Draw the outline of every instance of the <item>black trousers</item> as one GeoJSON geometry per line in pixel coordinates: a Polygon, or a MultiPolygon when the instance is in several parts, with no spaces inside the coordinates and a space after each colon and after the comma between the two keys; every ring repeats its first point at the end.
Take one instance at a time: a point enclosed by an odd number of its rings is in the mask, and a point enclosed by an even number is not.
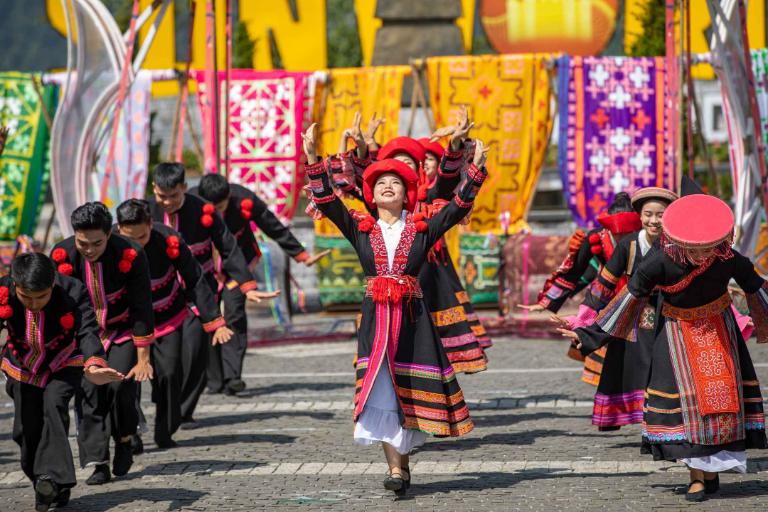
{"type": "Polygon", "coordinates": [[[208,364],[211,335],[205,332],[199,319],[194,315],[189,315],[182,326],[181,362],[182,366],[181,413],[183,419],[188,419],[192,417],[199,399],[205,388],[207,379],[206,369],[208,364]]]}
{"type": "Polygon", "coordinates": [[[69,404],[81,384],[83,372],[81,368],[66,368],[53,374],[44,389],[20,382],[8,376],[6,386],[6,393],[13,399],[15,412],[12,437],[20,448],[22,470],[33,483],[39,475],[47,475],[61,488],[71,488],[77,483],[73,458],[68,439],[69,419],[69,404]]]}
{"type": "MultiPolygon", "coordinates": [[[[117,443],[123,437],[136,434],[139,420],[137,405],[137,393],[138,387],[133,379],[96,386],[83,378],[81,397],[81,415],[78,432],[78,442],[81,466],[92,464],[105,464],[109,462],[109,445],[110,435],[117,443]]],[[[106,356],[110,367],[124,374],[128,373],[137,362],[137,352],[132,342],[128,341],[118,345],[111,345],[106,356]]]]}
{"type": "Polygon", "coordinates": [[[154,378],[151,382],[152,386],[152,400],[156,407],[155,430],[154,438],[157,443],[167,443],[180,426],[182,413],[181,401],[182,381],[182,366],[181,362],[182,340],[181,327],[175,331],[165,336],[156,339],[151,348],[151,358],[154,371],[154,378]]]}
{"type": "Polygon", "coordinates": [[[223,345],[211,346],[209,350],[210,354],[208,368],[208,388],[215,390],[221,390],[228,381],[241,378],[243,363],[247,347],[247,317],[245,308],[246,296],[237,288],[230,290],[225,288],[222,293],[222,301],[224,305],[224,317],[228,327],[233,330],[234,334],[228,343],[223,345]]]}

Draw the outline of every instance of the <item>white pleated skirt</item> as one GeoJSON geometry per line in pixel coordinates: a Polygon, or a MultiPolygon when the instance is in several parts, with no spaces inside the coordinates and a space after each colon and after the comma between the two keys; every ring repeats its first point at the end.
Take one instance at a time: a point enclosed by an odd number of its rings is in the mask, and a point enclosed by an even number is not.
{"type": "Polygon", "coordinates": [[[354,432],[354,440],[357,444],[370,445],[380,442],[386,443],[392,446],[402,455],[407,455],[415,448],[426,442],[427,434],[417,430],[402,428],[398,414],[399,406],[389,372],[386,359],[381,366],[375,379],[374,384],[363,411],[356,422],[354,432]]]}
{"type": "Polygon", "coordinates": [[[722,450],[710,456],[679,459],[690,468],[701,470],[707,472],[721,472],[730,470],[734,470],[740,473],[746,473],[747,465],[746,452],[742,451],[734,452],[735,451],[722,450]]]}

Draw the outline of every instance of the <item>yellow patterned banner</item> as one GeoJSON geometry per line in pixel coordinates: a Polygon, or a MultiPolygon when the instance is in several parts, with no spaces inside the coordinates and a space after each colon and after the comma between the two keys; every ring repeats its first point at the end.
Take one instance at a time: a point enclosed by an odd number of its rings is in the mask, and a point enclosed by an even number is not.
{"type": "Polygon", "coordinates": [[[431,103],[437,126],[444,126],[453,122],[462,105],[466,105],[475,124],[472,136],[482,140],[490,147],[488,163],[489,176],[482,192],[477,198],[468,231],[480,233],[501,233],[499,215],[509,212],[511,233],[526,226],[525,219],[545,154],[553,119],[550,110],[550,80],[545,64],[550,57],[546,55],[490,55],[472,57],[440,57],[427,59],[427,74],[431,103]]]}
{"type": "MultiPolygon", "coordinates": [[[[328,78],[325,84],[319,84],[316,90],[314,118],[319,125],[319,153],[324,155],[337,153],[343,131],[351,126],[355,112],[360,111],[363,117],[363,128],[374,113],[386,120],[377,133],[377,139],[381,144],[398,135],[403,79],[412,72],[410,66],[383,66],[379,67],[333,69],[328,71],[328,78]]],[[[337,228],[327,219],[315,222],[315,231],[318,236],[342,236],[337,228]]],[[[366,209],[361,201],[345,200],[346,206],[359,210],[366,209]]]]}

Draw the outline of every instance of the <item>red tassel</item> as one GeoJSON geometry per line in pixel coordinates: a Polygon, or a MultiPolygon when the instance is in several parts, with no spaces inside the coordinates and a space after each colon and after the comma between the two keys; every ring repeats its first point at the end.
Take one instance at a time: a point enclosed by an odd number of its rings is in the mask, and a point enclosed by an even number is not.
{"type": "Polygon", "coordinates": [[[366,233],[368,233],[373,229],[374,223],[373,219],[369,218],[365,218],[367,219],[364,219],[358,223],[358,227],[359,231],[366,233]]]}
{"type": "Polygon", "coordinates": [[[590,250],[593,255],[597,255],[602,253],[603,252],[603,248],[599,245],[594,245],[592,246],[591,246],[590,250]]]}
{"type": "Polygon", "coordinates": [[[209,228],[213,225],[214,221],[212,215],[208,214],[204,214],[201,218],[201,223],[204,227],[209,228]]]}
{"type": "Polygon", "coordinates": [[[62,274],[62,275],[71,276],[73,273],[73,267],[71,264],[67,263],[63,263],[59,265],[58,266],[58,272],[62,274]]]}
{"type": "Polygon", "coordinates": [[[52,255],[52,259],[57,263],[61,263],[67,260],[67,255],[66,251],[62,248],[57,248],[53,250],[52,255]]]}
{"type": "Polygon", "coordinates": [[[204,214],[206,214],[210,215],[214,213],[215,209],[214,205],[208,203],[203,206],[202,210],[204,214]]]}
{"type": "Polygon", "coordinates": [[[600,238],[599,234],[595,233],[592,233],[589,237],[589,241],[592,245],[596,244],[600,242],[600,238]]]}
{"type": "Polygon", "coordinates": [[[418,233],[419,232],[426,232],[428,229],[428,224],[423,221],[419,221],[415,223],[415,227],[418,233]]]}

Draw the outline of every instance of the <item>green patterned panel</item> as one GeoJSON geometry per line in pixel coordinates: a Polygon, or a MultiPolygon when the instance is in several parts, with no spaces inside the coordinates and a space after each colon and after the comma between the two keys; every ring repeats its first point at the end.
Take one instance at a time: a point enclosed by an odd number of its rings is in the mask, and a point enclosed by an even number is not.
{"type": "Polygon", "coordinates": [[[342,237],[335,237],[315,236],[315,247],[316,253],[331,248],[331,254],[327,257],[322,259],[316,264],[316,268],[320,301],[324,308],[349,305],[359,306],[364,296],[365,280],[364,274],[357,255],[348,241],[342,237]]]}
{"type": "Polygon", "coordinates": [[[460,256],[459,260],[460,274],[463,284],[470,297],[471,303],[476,304],[487,304],[492,305],[498,303],[498,292],[499,288],[498,271],[500,259],[499,254],[499,238],[495,236],[470,233],[461,233],[460,238],[460,256]]]}
{"type": "Polygon", "coordinates": [[[43,105],[52,116],[55,111],[56,89],[52,85],[42,88],[42,105],[33,83],[34,74],[7,72],[0,74],[0,124],[11,128],[4,152],[0,157],[0,240],[13,240],[20,234],[32,235],[36,226],[40,210],[47,191],[49,179],[49,131],[42,112],[43,105]]]}

